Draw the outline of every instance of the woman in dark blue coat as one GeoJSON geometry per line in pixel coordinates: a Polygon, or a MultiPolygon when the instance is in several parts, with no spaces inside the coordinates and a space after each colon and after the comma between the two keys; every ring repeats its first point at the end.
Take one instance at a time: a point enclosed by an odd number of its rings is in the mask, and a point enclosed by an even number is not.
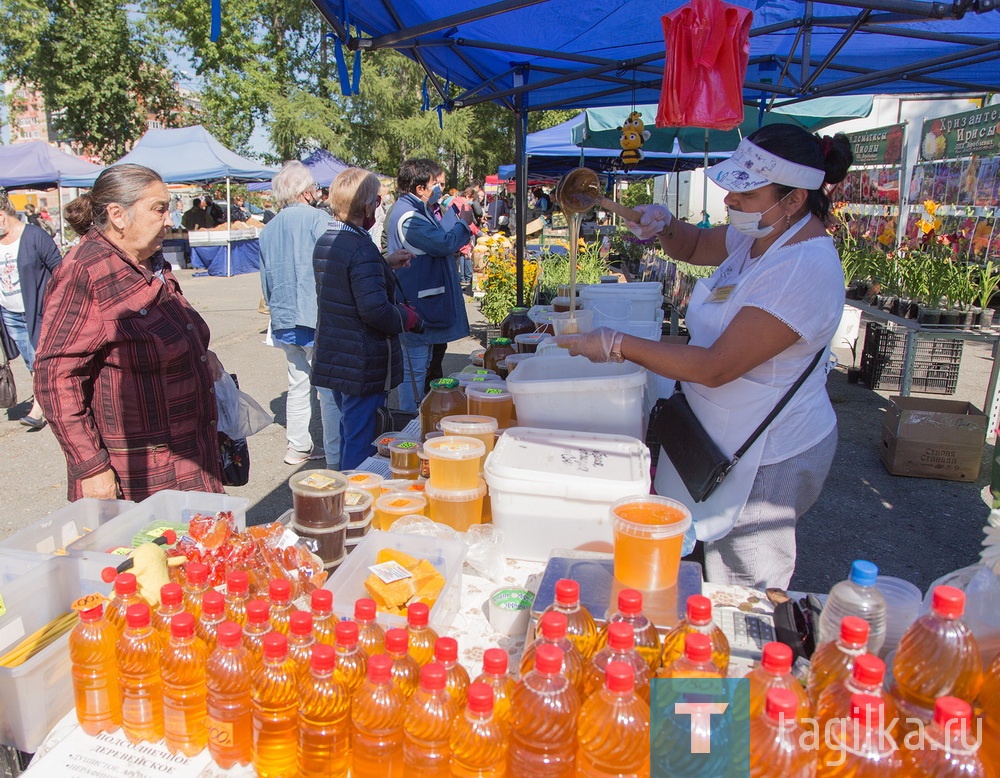
{"type": "Polygon", "coordinates": [[[373,173],[352,167],[339,174],[331,186],[329,200],[336,222],[317,243],[314,254],[318,303],[318,318],[311,381],[320,393],[329,392],[342,412],[340,468],[353,469],[373,453],[377,410],[384,405],[389,390],[402,381],[402,356],[398,334],[413,328],[420,320],[415,310],[397,299],[393,270],[407,265],[412,255],[403,249],[384,258],[367,231],[374,223],[379,199],[380,181],[373,173]]]}
{"type": "MultiPolygon", "coordinates": [[[[41,331],[42,311],[45,290],[52,273],[62,261],[62,255],[53,240],[45,230],[33,224],[21,222],[5,191],[0,187],[0,334],[6,355],[11,358],[21,355],[29,372],[33,372],[34,357],[41,331]]],[[[41,408],[34,400],[32,408],[20,423],[34,429],[41,429],[46,423],[41,408]]]]}

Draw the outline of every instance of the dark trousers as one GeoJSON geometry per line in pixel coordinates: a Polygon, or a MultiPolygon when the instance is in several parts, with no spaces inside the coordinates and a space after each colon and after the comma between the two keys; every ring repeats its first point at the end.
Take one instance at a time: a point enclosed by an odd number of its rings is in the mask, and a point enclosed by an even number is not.
{"type": "Polygon", "coordinates": [[[367,458],[377,453],[373,443],[376,433],[376,410],[386,402],[384,393],[361,396],[348,395],[337,391],[333,391],[335,401],[342,414],[340,425],[341,436],[340,469],[344,470],[355,469],[367,458]]]}
{"type": "Polygon", "coordinates": [[[443,360],[447,350],[448,343],[441,344],[433,344],[431,357],[426,374],[424,389],[424,395],[430,391],[430,381],[443,377],[443,360]]]}

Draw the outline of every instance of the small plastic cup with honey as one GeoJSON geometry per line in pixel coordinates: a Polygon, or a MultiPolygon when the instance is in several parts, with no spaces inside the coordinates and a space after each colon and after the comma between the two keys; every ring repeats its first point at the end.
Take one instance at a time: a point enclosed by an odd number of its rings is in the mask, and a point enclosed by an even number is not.
{"type": "Polygon", "coordinates": [[[482,386],[470,385],[465,388],[468,404],[468,415],[479,415],[492,417],[497,420],[499,429],[508,429],[511,425],[514,408],[513,397],[506,387],[496,386],[482,386]]]}
{"type": "Polygon", "coordinates": [[[619,499],[611,505],[610,514],[614,537],[614,576],[623,586],[647,591],[664,589],[676,586],[684,536],[693,521],[689,509],[678,501],[655,495],[640,495],[619,499]]]}
{"type": "Polygon", "coordinates": [[[422,494],[414,492],[391,492],[379,497],[375,502],[375,513],[374,522],[378,528],[384,531],[388,530],[395,521],[406,515],[413,514],[426,515],[427,501],[426,497],[422,494]]]}
{"type": "Polygon", "coordinates": [[[383,476],[375,473],[364,471],[346,471],[343,473],[347,478],[350,486],[363,489],[372,495],[373,499],[377,499],[381,493],[381,484],[383,480],[383,476]]]}
{"type": "Polygon", "coordinates": [[[454,435],[477,438],[484,443],[485,451],[481,465],[481,469],[486,456],[493,450],[498,429],[498,423],[496,419],[490,416],[480,415],[457,415],[445,417],[441,420],[440,425],[443,433],[447,435],[454,435]]]}
{"type": "Polygon", "coordinates": [[[479,480],[479,469],[481,460],[485,453],[485,445],[481,440],[472,437],[444,435],[438,438],[432,438],[425,441],[424,450],[429,459],[430,469],[429,483],[438,489],[451,490],[462,490],[475,488],[479,480]]]}
{"type": "Polygon", "coordinates": [[[478,485],[474,489],[460,490],[441,490],[428,485],[426,489],[429,516],[434,521],[448,526],[459,532],[466,532],[472,525],[481,523],[483,515],[483,501],[488,490],[484,479],[479,479],[478,485]]]}

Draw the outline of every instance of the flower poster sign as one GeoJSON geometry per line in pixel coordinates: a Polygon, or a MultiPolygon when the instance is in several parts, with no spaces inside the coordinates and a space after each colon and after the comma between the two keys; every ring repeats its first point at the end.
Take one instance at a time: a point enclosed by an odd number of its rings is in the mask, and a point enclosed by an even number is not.
{"type": "Polygon", "coordinates": [[[993,105],[985,108],[924,121],[921,135],[920,155],[923,160],[928,161],[975,156],[979,157],[1000,155],[1000,105],[993,105]]]}
{"type": "Polygon", "coordinates": [[[848,134],[854,156],[854,165],[899,165],[902,159],[905,134],[905,123],[900,123],[892,125],[854,133],[848,134]]]}

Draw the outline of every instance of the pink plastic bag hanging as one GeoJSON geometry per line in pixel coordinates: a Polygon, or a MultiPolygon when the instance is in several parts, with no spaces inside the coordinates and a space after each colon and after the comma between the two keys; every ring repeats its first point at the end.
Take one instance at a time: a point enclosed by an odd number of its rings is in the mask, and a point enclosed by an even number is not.
{"type": "Polygon", "coordinates": [[[749,58],[749,34],[752,18],[751,10],[716,0],[693,0],[662,18],[666,48],[665,70],[656,122],[657,127],[680,126],[727,130],[734,128],[743,121],[742,89],[749,58]]]}

